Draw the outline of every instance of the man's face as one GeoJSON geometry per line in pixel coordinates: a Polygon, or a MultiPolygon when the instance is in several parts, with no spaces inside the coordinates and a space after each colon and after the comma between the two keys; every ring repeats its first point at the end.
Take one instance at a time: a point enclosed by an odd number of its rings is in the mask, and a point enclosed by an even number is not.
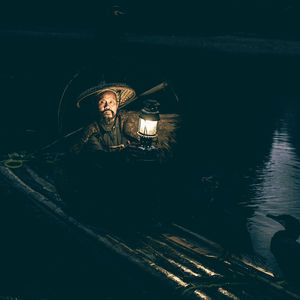
{"type": "Polygon", "coordinates": [[[118,107],[116,96],[113,92],[106,92],[102,94],[100,99],[98,103],[98,107],[99,111],[102,115],[104,119],[112,119],[115,117],[118,107]]]}

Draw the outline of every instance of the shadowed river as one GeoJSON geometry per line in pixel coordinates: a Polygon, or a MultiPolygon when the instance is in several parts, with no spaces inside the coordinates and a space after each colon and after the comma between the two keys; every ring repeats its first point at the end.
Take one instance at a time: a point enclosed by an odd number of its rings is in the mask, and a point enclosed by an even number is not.
{"type": "Polygon", "coordinates": [[[275,232],[282,230],[282,226],[278,223],[265,216],[269,213],[276,215],[288,214],[293,216],[300,220],[300,204],[299,200],[300,194],[300,164],[299,149],[295,140],[297,140],[297,125],[296,120],[300,117],[299,112],[299,103],[290,103],[286,107],[282,118],[279,120],[278,125],[273,134],[272,144],[270,152],[266,157],[263,165],[256,170],[254,183],[250,184],[249,189],[251,197],[249,201],[242,203],[247,207],[253,208],[254,212],[253,216],[248,219],[248,227],[253,245],[255,251],[267,258],[268,263],[278,272],[278,267],[274,258],[270,252],[270,241],[275,232]]]}

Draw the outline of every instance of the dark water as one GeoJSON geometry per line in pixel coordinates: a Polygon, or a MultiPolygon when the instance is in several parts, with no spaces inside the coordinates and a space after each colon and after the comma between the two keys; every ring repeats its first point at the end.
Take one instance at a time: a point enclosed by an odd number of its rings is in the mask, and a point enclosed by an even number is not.
{"type": "MultiPolygon", "coordinates": [[[[265,265],[277,274],[282,273],[270,249],[271,238],[276,232],[283,229],[282,225],[265,216],[269,213],[275,215],[286,214],[291,215],[300,220],[300,173],[299,128],[300,106],[298,97],[292,98],[288,96],[270,96],[273,100],[265,106],[257,103],[253,111],[251,110],[237,122],[233,114],[226,112],[226,118],[232,118],[235,127],[221,121],[217,126],[223,125],[222,132],[210,128],[209,135],[214,135],[214,141],[209,140],[211,148],[210,153],[203,152],[205,159],[200,159],[197,165],[199,173],[201,173],[201,167],[207,167],[208,174],[218,177],[220,185],[214,199],[204,205],[199,204],[204,200],[199,198],[199,194],[203,193],[199,180],[195,180],[196,172],[192,172],[191,181],[185,184],[185,195],[195,200],[190,203],[196,211],[188,213],[189,217],[195,215],[198,222],[191,222],[188,217],[185,221],[196,230],[203,232],[218,240],[230,249],[239,253],[257,253],[265,259],[265,265]],[[232,129],[229,134],[228,127],[232,129]]],[[[199,155],[202,150],[198,149],[199,155]]]]}
{"type": "Polygon", "coordinates": [[[270,151],[266,156],[263,165],[255,170],[254,183],[249,185],[249,191],[252,197],[242,204],[246,207],[251,207],[254,211],[253,216],[249,218],[247,223],[254,249],[266,258],[268,262],[277,272],[278,268],[269,248],[271,239],[274,233],[282,229],[281,225],[266,217],[267,212],[275,215],[288,214],[300,219],[300,167],[299,146],[296,142],[298,138],[298,130],[296,121],[299,119],[299,103],[294,102],[285,104],[283,115],[278,121],[278,124],[272,135],[272,145],[270,151]]]}
{"type": "MultiPolygon", "coordinates": [[[[233,114],[226,112],[226,118],[230,117],[236,125],[232,127],[227,123],[223,123],[220,119],[217,127],[223,124],[222,132],[210,128],[209,135],[213,135],[213,141],[209,141],[210,153],[198,149],[199,156],[203,155],[204,159],[195,160],[197,171],[205,176],[211,175],[216,177],[219,182],[219,186],[213,199],[206,200],[200,198],[203,193],[198,174],[189,167],[187,172],[189,180],[184,185],[185,196],[193,201],[184,200],[191,206],[186,213],[184,221],[197,230],[206,234],[219,241],[234,252],[241,253],[257,253],[265,259],[265,265],[279,275],[281,271],[270,249],[271,238],[278,231],[284,229],[281,225],[265,215],[270,214],[288,214],[300,220],[300,172],[299,129],[300,106],[298,97],[280,96],[272,95],[272,102],[264,105],[256,103],[254,109],[243,116],[244,120],[238,119],[238,124],[233,114]],[[231,132],[226,131],[227,127],[231,127],[231,132]],[[193,217],[198,221],[191,221],[193,217]]],[[[229,110],[234,109],[231,105],[229,110]]]]}

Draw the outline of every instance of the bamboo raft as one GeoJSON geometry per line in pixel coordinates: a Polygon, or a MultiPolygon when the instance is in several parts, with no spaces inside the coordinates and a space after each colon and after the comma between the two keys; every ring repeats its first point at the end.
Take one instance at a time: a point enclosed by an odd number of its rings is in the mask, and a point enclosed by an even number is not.
{"type": "Polygon", "coordinates": [[[13,168],[0,164],[0,172],[10,185],[26,196],[24,200],[41,212],[43,216],[48,217],[79,239],[83,237],[91,242],[96,252],[103,256],[103,250],[123,262],[120,266],[126,274],[132,268],[144,275],[156,285],[165,287],[173,297],[193,299],[300,299],[299,295],[293,291],[279,284],[274,274],[242,258],[226,253],[221,246],[192,231],[177,224],[171,224],[154,233],[139,233],[134,240],[108,231],[102,228],[96,228],[79,221],[65,211],[62,199],[58,193],[55,186],[47,176],[39,174],[36,168],[32,168],[29,163],[25,163],[21,167],[13,168]]]}

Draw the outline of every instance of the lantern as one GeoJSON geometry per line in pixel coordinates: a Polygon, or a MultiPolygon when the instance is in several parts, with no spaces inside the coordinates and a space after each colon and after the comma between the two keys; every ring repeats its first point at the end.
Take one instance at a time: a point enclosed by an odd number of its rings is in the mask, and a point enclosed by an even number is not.
{"type": "Polygon", "coordinates": [[[157,137],[158,120],[159,121],[160,120],[158,108],[159,104],[156,100],[146,100],[144,103],[144,107],[141,111],[141,114],[139,115],[139,119],[138,134],[141,138],[141,143],[143,147],[147,148],[151,147],[152,141],[153,138],[157,137]]]}

